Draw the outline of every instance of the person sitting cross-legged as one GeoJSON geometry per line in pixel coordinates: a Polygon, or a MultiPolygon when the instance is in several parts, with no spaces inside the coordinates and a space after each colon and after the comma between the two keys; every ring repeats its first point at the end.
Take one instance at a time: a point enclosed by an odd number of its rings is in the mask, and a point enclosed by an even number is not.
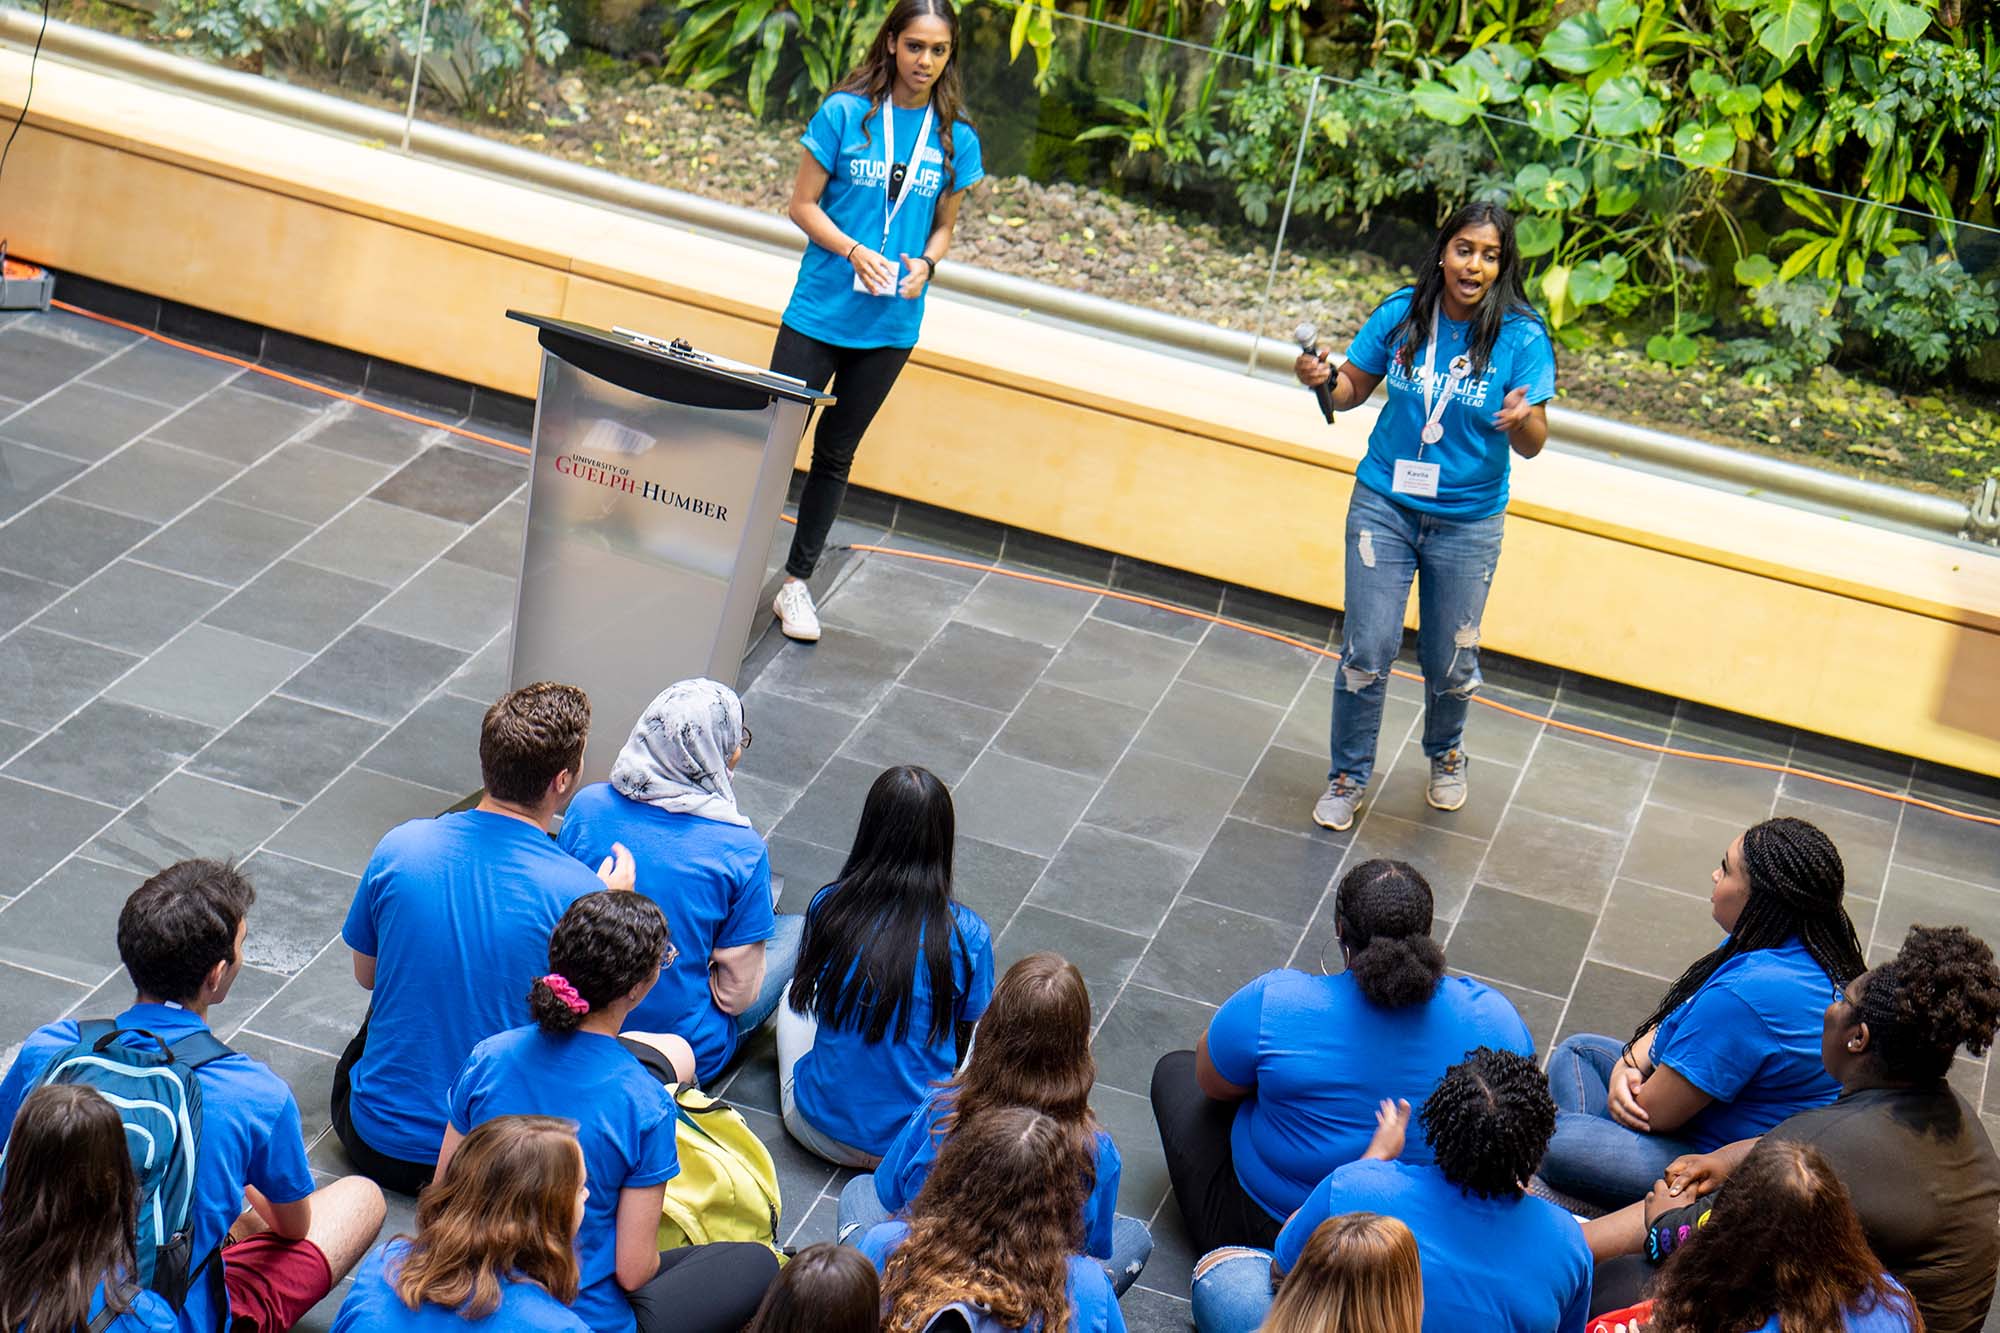
{"type": "Polygon", "coordinates": [[[1423,1327],[1429,1333],[1476,1329],[1491,1333],[1582,1333],[1591,1297],[1591,1256],[1575,1217],[1525,1191],[1553,1131],[1556,1111],[1544,1076],[1531,1060],[1511,1052],[1480,1048],[1449,1069],[1423,1104],[1419,1121],[1434,1151],[1434,1165],[1399,1162],[1411,1109],[1407,1103],[1381,1105],[1377,1132],[1362,1160],[1337,1168],[1311,1192],[1281,1231],[1274,1251],[1226,1247],[1199,1260],[1193,1286],[1193,1315],[1200,1333],[1248,1333],[1259,1326],[1272,1304],[1273,1286],[1296,1267],[1308,1240],[1326,1219],[1358,1211],[1398,1218],[1416,1237],[1422,1273],[1423,1327]]]}
{"type": "MultiPolygon", "coordinates": [[[[316,1189],[292,1089],[263,1063],[219,1044],[206,1023],[209,1010],[227,998],[242,968],[247,916],[256,894],[247,878],[231,864],[196,859],[179,862],[145,881],[124,903],[117,926],[119,954],[137,992],[134,1004],[118,1015],[100,1040],[148,1053],[170,1048],[191,1063],[202,1116],[194,1138],[188,1269],[194,1276],[177,1319],[181,1333],[210,1333],[228,1323],[238,1333],[272,1333],[289,1328],[333,1289],[373,1243],[386,1211],[381,1191],[368,1180],[348,1176],[316,1189]]],[[[30,1033],[0,1085],[0,1131],[13,1125],[25,1098],[47,1077],[86,1082],[95,1071],[68,1067],[87,1025],[66,1018],[30,1033]]]]}
{"type": "Polygon", "coordinates": [[[582,689],[540,682],[510,692],[489,708],[482,722],[478,753],[485,790],[476,808],[400,824],[380,840],[363,874],[342,931],[358,983],[372,992],[370,1010],[336,1067],[331,1096],[332,1127],[355,1167],[389,1189],[414,1195],[432,1180],[446,1125],[446,1094],[455,1073],[478,1041],[529,1020],[522,979],[540,970],[549,934],[571,901],[604,887],[631,888],[631,857],[620,849],[593,873],[552,843],[547,831],[576,789],[589,727],[590,705],[582,689]]]}
{"type": "Polygon", "coordinates": [[[639,866],[633,887],[661,907],[678,955],[631,1018],[633,1033],[673,1033],[690,1045],[696,1067],[677,1071],[682,1080],[714,1084],[739,1055],[744,1039],[769,1020],[792,973],[803,923],[799,915],[775,915],[768,849],[737,803],[732,773],[753,739],[738,694],[716,681],[696,678],[671,684],[648,705],[617,756],[608,781],[586,787],[571,805],[560,832],[560,847],[590,866],[628,846],[639,866]]]}
{"type": "Polygon", "coordinates": [[[931,1092],[905,1123],[874,1173],[855,1176],[841,1191],[837,1233],[845,1240],[902,1212],[919,1193],[943,1145],[958,1124],[992,1105],[1026,1106],[1091,1129],[1096,1144],[1093,1184],[1085,1206],[1085,1253],[1104,1262],[1115,1289],[1121,1294],[1141,1275],[1154,1243],[1143,1221],[1115,1213],[1122,1172],[1122,1155],[1089,1106],[1097,1070],[1091,1047],[1091,1003],[1087,986],[1075,965],[1054,952],[1038,952],[1016,962],[1005,972],[977,1029],[964,1069],[931,1092]]]}

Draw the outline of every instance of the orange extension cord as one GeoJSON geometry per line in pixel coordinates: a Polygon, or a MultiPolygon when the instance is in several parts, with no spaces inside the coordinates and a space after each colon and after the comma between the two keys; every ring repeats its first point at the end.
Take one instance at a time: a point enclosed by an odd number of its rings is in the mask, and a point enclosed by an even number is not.
{"type": "MultiPolygon", "coordinates": [[[[1974,823],[2000,827],[2000,818],[1963,811],[1910,795],[1888,792],[1852,781],[1771,762],[1693,751],[1634,739],[1536,714],[1475,694],[1472,703],[1568,733],[1650,753],[1798,777],[1974,823]]],[[[1288,636],[1211,614],[1116,590],[956,558],[856,542],[849,550],[995,574],[1028,582],[1108,597],[1227,627],[1337,661],[1339,653],[1288,636]]],[[[457,426],[442,423],[279,372],[246,360],[167,337],[141,327],[56,300],[51,303],[64,311],[124,329],[202,357],[249,370],[338,400],[515,453],[529,455],[531,449],[457,426]]],[[[1394,675],[1414,682],[1422,679],[1418,673],[1395,669],[1394,675]]]]}

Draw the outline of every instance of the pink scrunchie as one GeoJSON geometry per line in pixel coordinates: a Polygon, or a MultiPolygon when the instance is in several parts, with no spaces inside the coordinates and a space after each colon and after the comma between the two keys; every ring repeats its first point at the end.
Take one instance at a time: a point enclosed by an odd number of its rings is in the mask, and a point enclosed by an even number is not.
{"type": "Polygon", "coordinates": [[[589,1012],[590,1006],[569,981],[560,974],[551,973],[540,979],[570,1010],[578,1014],[585,1014],[589,1012]]]}

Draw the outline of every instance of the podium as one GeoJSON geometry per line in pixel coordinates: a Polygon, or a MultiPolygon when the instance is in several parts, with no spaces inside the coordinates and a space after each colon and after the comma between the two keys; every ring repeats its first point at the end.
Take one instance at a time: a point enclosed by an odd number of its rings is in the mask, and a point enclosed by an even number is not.
{"type": "Polygon", "coordinates": [[[834,398],[793,379],[702,353],[688,346],[510,310],[508,317],[537,327],[542,350],[524,544],[513,627],[510,679],[513,688],[542,679],[577,684],[590,694],[594,739],[585,756],[583,783],[605,779],[629,730],[659,691],[682,677],[707,676],[733,686],[760,603],[767,563],[807,416],[834,398]]]}

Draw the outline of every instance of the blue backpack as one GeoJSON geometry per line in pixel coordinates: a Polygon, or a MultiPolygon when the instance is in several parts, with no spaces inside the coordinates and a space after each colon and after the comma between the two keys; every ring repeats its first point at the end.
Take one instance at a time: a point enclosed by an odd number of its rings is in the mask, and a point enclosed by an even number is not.
{"type": "Polygon", "coordinates": [[[110,1019],[81,1021],[78,1042],[52,1058],[36,1085],[75,1084],[91,1087],[113,1104],[123,1122],[139,1187],[139,1219],[135,1240],[139,1284],[181,1310],[195,1281],[207,1270],[207,1279],[219,1288],[222,1266],[213,1250],[193,1263],[195,1184],[203,1124],[202,1095],[195,1071],[234,1052],[208,1031],[191,1033],[172,1045],[144,1029],[121,1029],[110,1019]]]}

